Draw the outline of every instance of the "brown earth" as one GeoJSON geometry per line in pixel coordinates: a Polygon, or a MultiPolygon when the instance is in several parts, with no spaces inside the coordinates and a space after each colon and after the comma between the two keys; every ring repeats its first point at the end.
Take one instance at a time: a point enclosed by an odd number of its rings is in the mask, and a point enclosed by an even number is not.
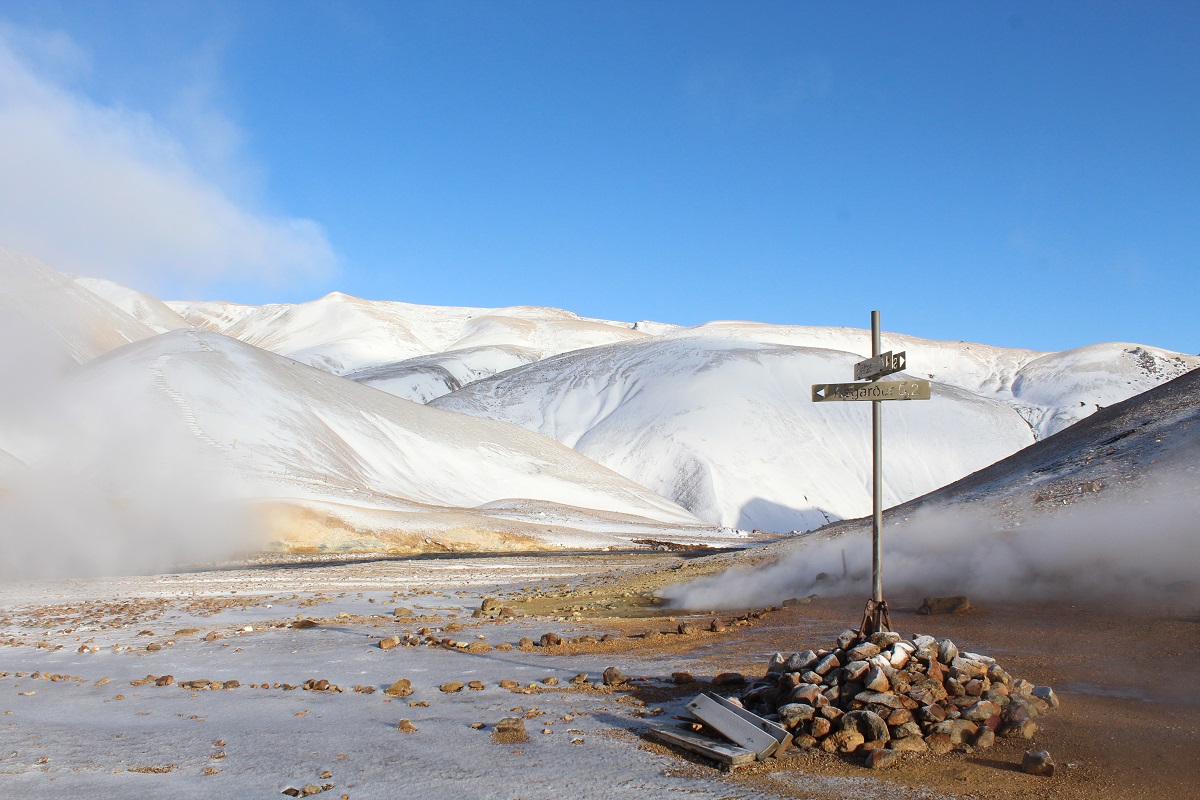
{"type": "MultiPolygon", "coordinates": [[[[1041,727],[1034,742],[999,741],[994,748],[969,754],[909,756],[885,772],[868,772],[854,757],[796,754],[751,765],[724,779],[779,793],[818,800],[861,793],[863,778],[881,780],[894,787],[896,797],[945,796],[1002,799],[1046,796],[1068,800],[1126,800],[1143,797],[1200,798],[1200,615],[1193,609],[1152,612],[1054,604],[1037,605],[976,603],[969,613],[946,616],[919,616],[920,597],[891,598],[893,628],[906,634],[921,633],[953,639],[962,649],[994,656],[1013,676],[1054,687],[1062,706],[1039,720],[1041,727]],[[1052,778],[1037,778],[1018,771],[1026,749],[1049,750],[1058,768],[1052,778]]],[[[831,646],[838,632],[861,621],[863,600],[820,598],[809,604],[776,609],[737,624],[745,611],[697,614],[665,608],[650,596],[655,588],[723,567],[706,559],[628,574],[601,576],[571,590],[539,595],[520,605],[521,612],[571,616],[579,624],[619,635],[607,642],[558,646],[547,652],[635,652],[640,656],[693,656],[688,668],[702,681],[672,693],[683,698],[710,687],[703,681],[720,672],[740,671],[752,677],[763,674],[770,653],[831,646]],[[692,619],[704,631],[690,637],[674,633],[678,620],[692,619]],[[717,615],[732,626],[723,634],[708,633],[707,621],[717,615]]],[[[712,768],[696,758],[670,751],[680,758],[680,770],[712,776],[712,768]]],[[[652,702],[665,700],[659,688],[652,702]]],[[[659,744],[643,745],[666,753],[659,744]]]]}

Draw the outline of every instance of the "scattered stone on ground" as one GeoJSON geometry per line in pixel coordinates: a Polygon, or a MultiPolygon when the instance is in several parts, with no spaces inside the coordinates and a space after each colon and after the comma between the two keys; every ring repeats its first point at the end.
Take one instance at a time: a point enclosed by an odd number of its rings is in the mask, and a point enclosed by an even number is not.
{"type": "Polygon", "coordinates": [[[401,719],[397,725],[397,728],[400,732],[408,734],[416,732],[418,730],[414,724],[408,719],[401,719]]]}
{"type": "Polygon", "coordinates": [[[917,613],[924,615],[940,615],[964,613],[972,609],[972,604],[967,596],[953,596],[951,597],[925,597],[921,606],[917,609],[917,613]]]}
{"type": "Polygon", "coordinates": [[[492,734],[494,739],[503,743],[513,743],[525,741],[527,736],[524,720],[520,717],[507,717],[502,719],[494,726],[492,734]]]}
{"type": "Polygon", "coordinates": [[[1026,751],[1023,758],[1021,769],[1024,773],[1037,776],[1049,777],[1053,776],[1055,766],[1048,751],[1043,750],[1039,751],[1026,751]]]}

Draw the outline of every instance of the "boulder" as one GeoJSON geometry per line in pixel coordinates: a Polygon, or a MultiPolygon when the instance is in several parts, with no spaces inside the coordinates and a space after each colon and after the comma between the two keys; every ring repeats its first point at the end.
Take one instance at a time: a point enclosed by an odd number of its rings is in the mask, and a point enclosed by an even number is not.
{"type": "Polygon", "coordinates": [[[949,665],[958,655],[958,650],[954,642],[948,639],[944,639],[938,646],[937,660],[942,664],[949,665]]]}
{"type": "Polygon", "coordinates": [[[856,730],[862,735],[863,741],[874,742],[878,741],[887,742],[891,737],[887,724],[879,715],[871,711],[863,710],[856,710],[845,713],[837,722],[836,727],[837,731],[856,730]]]}
{"type": "Polygon", "coordinates": [[[602,678],[604,685],[609,686],[614,686],[626,683],[628,679],[620,669],[614,666],[610,666],[603,671],[602,678]]]}

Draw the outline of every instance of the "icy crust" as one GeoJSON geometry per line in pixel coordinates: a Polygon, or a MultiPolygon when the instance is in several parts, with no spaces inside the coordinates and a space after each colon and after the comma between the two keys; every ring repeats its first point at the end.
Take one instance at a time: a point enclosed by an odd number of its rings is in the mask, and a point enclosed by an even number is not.
{"type": "MultiPolygon", "coordinates": [[[[867,404],[810,402],[810,384],[851,372],[856,356],[839,351],[749,342],[728,337],[669,336],[652,341],[605,346],[556,357],[479,382],[433,402],[434,407],[511,422],[554,438],[586,456],[665,496],[711,524],[773,531],[806,530],[869,511],[869,417],[867,404]]],[[[946,386],[937,386],[935,403],[907,403],[884,414],[893,469],[886,471],[885,502],[890,505],[931,490],[982,467],[1034,441],[1028,425],[1009,405],[946,386]]]]}
{"type": "MultiPolygon", "coordinates": [[[[544,437],[505,423],[477,419],[411,403],[216,334],[183,329],[156,337],[86,365],[76,383],[81,395],[111,385],[153,398],[242,478],[247,498],[276,502],[275,530],[302,529],[328,546],[391,532],[401,537],[398,547],[416,547],[413,536],[424,530],[435,548],[447,529],[457,530],[455,541],[465,548],[471,538],[461,531],[477,529],[480,542],[505,548],[517,542],[555,547],[574,540],[576,528],[546,524],[539,513],[523,519],[509,508],[501,519],[476,508],[501,500],[526,499],[573,509],[567,516],[588,518],[577,523],[598,532],[608,527],[608,514],[665,530],[658,539],[677,531],[693,538],[721,537],[680,507],[544,437]]],[[[605,547],[617,540],[607,536],[593,537],[605,547]]]]}
{"type": "Polygon", "coordinates": [[[75,363],[82,363],[123,345],[153,336],[155,331],[78,284],[68,277],[49,268],[38,260],[0,248],[0,324],[19,327],[21,339],[30,342],[41,335],[58,343],[75,363]]]}

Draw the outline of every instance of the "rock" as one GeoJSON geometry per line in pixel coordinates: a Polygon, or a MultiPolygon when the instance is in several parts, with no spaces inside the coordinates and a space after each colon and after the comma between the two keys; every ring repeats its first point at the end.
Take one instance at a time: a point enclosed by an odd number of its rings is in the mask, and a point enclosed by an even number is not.
{"type": "Polygon", "coordinates": [[[626,683],[628,679],[620,669],[614,666],[610,666],[604,670],[602,677],[604,685],[611,686],[620,685],[626,683]]]}
{"type": "Polygon", "coordinates": [[[1031,720],[1026,720],[1022,722],[1011,723],[1001,728],[1000,735],[1006,738],[1032,740],[1036,735],[1038,728],[1037,724],[1031,720]]]}
{"type": "Polygon", "coordinates": [[[908,708],[899,708],[894,710],[887,716],[886,720],[889,728],[903,725],[914,721],[912,713],[908,708]]]}
{"type": "Polygon", "coordinates": [[[921,605],[917,610],[917,614],[928,615],[945,615],[962,613],[971,610],[971,602],[967,596],[953,596],[951,597],[926,597],[921,605]]]}
{"type": "Polygon", "coordinates": [[[492,648],[487,642],[477,640],[477,641],[472,642],[465,648],[467,652],[476,653],[483,653],[490,652],[492,648]]]}
{"type": "Polygon", "coordinates": [[[718,633],[726,631],[726,625],[720,618],[715,618],[710,622],[709,631],[718,633]]]}
{"type": "Polygon", "coordinates": [[[559,679],[554,676],[549,676],[542,679],[541,682],[543,685],[550,686],[557,686],[559,683],[559,679]]]}
{"type": "Polygon", "coordinates": [[[160,687],[168,686],[175,682],[173,676],[168,674],[160,677],[155,681],[155,685],[160,687]]]}
{"type": "Polygon", "coordinates": [[[1032,691],[1033,696],[1047,703],[1050,708],[1058,708],[1060,704],[1058,699],[1052,688],[1048,686],[1037,686],[1032,691]]]}
{"type": "Polygon", "coordinates": [[[1024,773],[1037,776],[1050,777],[1054,774],[1054,764],[1048,751],[1043,750],[1041,751],[1026,751],[1022,761],[1021,769],[1024,773]]]}
{"type": "Polygon", "coordinates": [[[921,739],[922,733],[920,726],[915,722],[909,721],[896,726],[888,726],[893,739],[916,738],[921,739]]]}
{"type": "Polygon", "coordinates": [[[931,724],[935,724],[943,721],[946,717],[945,709],[941,705],[935,704],[931,704],[922,707],[915,712],[914,716],[920,721],[931,724]]]}
{"type": "Polygon", "coordinates": [[[221,638],[219,633],[212,631],[205,635],[204,641],[211,642],[221,638]]]}
{"type": "Polygon", "coordinates": [[[983,700],[971,705],[963,710],[962,715],[963,719],[978,723],[986,722],[990,718],[998,712],[995,705],[989,701],[983,700]]]}
{"type": "Polygon", "coordinates": [[[867,705],[872,705],[884,707],[890,709],[903,709],[901,697],[892,693],[884,692],[863,691],[853,695],[854,699],[867,705]]]}
{"type": "Polygon", "coordinates": [[[848,661],[865,661],[876,655],[881,651],[879,646],[870,642],[863,642],[852,647],[845,651],[845,659],[848,661]]]}
{"type": "Polygon", "coordinates": [[[503,689],[512,690],[518,689],[520,686],[519,682],[509,679],[502,679],[499,683],[499,687],[503,689]]]}
{"type": "Polygon", "coordinates": [[[404,618],[413,616],[413,612],[411,609],[404,607],[395,607],[393,610],[393,616],[397,618],[404,618]]]}
{"type": "Polygon", "coordinates": [[[746,681],[745,677],[741,673],[733,672],[727,672],[716,675],[712,680],[713,685],[718,686],[736,686],[743,685],[746,681]]]}
{"type": "Polygon", "coordinates": [[[486,596],[481,601],[480,610],[484,616],[495,616],[500,613],[502,606],[501,602],[496,597],[486,596]]]}
{"type": "Polygon", "coordinates": [[[828,744],[831,748],[826,752],[839,752],[845,754],[852,753],[859,749],[865,742],[864,736],[853,728],[834,731],[824,741],[822,745],[824,750],[828,744]]]}
{"type": "Polygon", "coordinates": [[[776,652],[771,657],[768,662],[767,670],[767,674],[783,672],[785,663],[787,659],[780,653],[776,652]]]}
{"type": "Polygon", "coordinates": [[[803,598],[789,598],[784,600],[782,604],[784,608],[809,604],[818,599],[818,595],[815,594],[811,594],[803,598]]]}
{"type": "Polygon", "coordinates": [[[578,673],[570,679],[570,684],[577,686],[583,686],[589,682],[589,677],[588,673],[578,673]]]}
{"type": "Polygon", "coordinates": [[[817,698],[821,696],[821,692],[818,686],[813,684],[804,684],[797,687],[793,690],[788,698],[788,703],[803,703],[811,706],[815,706],[817,702],[817,698]]]}
{"type": "Polygon", "coordinates": [[[894,737],[892,741],[888,744],[889,749],[902,752],[917,752],[921,753],[928,752],[929,746],[924,739],[918,733],[916,736],[907,736],[898,738],[894,737]]]}
{"type": "Polygon", "coordinates": [[[830,653],[819,660],[813,667],[813,671],[819,675],[824,676],[834,669],[842,666],[841,661],[835,653],[830,653]]]}
{"type": "Polygon", "coordinates": [[[533,640],[527,637],[522,637],[518,643],[518,648],[523,649],[530,649],[534,647],[534,643],[533,640]]]}
{"type": "Polygon", "coordinates": [[[842,677],[845,681],[852,682],[859,681],[870,670],[870,665],[864,660],[856,660],[849,663],[843,667],[842,677]]]}
{"type": "Polygon", "coordinates": [[[494,726],[492,734],[494,738],[501,742],[510,743],[525,741],[527,736],[524,720],[519,717],[507,717],[502,719],[494,726]]]}
{"type": "Polygon", "coordinates": [[[479,691],[486,689],[486,685],[483,681],[477,680],[472,680],[468,682],[467,686],[470,690],[479,691]]]}
{"type": "Polygon", "coordinates": [[[981,697],[985,690],[985,686],[982,680],[976,679],[972,679],[963,686],[966,695],[972,697],[981,697]]]}
{"type": "Polygon", "coordinates": [[[455,693],[459,692],[464,688],[464,684],[459,681],[453,681],[442,684],[439,688],[444,693],[455,693]]]}
{"type": "Polygon", "coordinates": [[[897,670],[903,669],[907,664],[911,657],[911,651],[898,645],[888,652],[889,663],[892,667],[897,670]]]}
{"type": "Polygon", "coordinates": [[[698,632],[696,627],[692,622],[680,622],[677,628],[678,634],[684,636],[695,636],[698,632]]]}
{"type": "Polygon", "coordinates": [[[837,648],[844,650],[854,645],[859,639],[859,631],[851,629],[846,629],[837,637],[837,648]]]}
{"type": "Polygon", "coordinates": [[[786,728],[791,729],[803,722],[808,722],[814,719],[816,713],[816,709],[809,705],[797,703],[790,703],[782,706],[778,709],[779,721],[782,726],[786,728]]]}
{"type": "Polygon", "coordinates": [[[958,656],[958,650],[955,644],[950,639],[945,639],[939,644],[937,657],[939,662],[946,665],[950,664],[952,660],[958,656]]]}
{"type": "Polygon", "coordinates": [[[880,631],[870,636],[869,641],[879,647],[881,651],[886,649],[892,646],[901,640],[900,634],[892,631],[880,631]]]}
{"type": "Polygon", "coordinates": [[[680,685],[695,682],[695,677],[689,672],[683,671],[681,672],[676,672],[672,673],[672,682],[677,685],[680,685]]]}
{"type": "Polygon", "coordinates": [[[563,642],[562,638],[558,634],[551,632],[547,632],[541,636],[539,642],[541,647],[549,647],[561,645],[563,642]]]}
{"type": "Polygon", "coordinates": [[[931,732],[946,734],[954,745],[967,744],[976,734],[979,728],[975,723],[962,719],[944,721],[934,725],[931,732]]]}
{"type": "Polygon", "coordinates": [[[875,692],[886,692],[890,687],[890,682],[887,676],[879,666],[872,666],[866,675],[863,681],[864,688],[868,691],[875,692]]]}
{"type": "Polygon", "coordinates": [[[817,716],[811,722],[809,728],[810,735],[817,739],[822,739],[831,732],[833,723],[828,718],[817,716]]]}
{"type": "Polygon", "coordinates": [[[995,742],[995,734],[990,727],[984,726],[978,730],[976,735],[971,741],[971,745],[977,749],[986,749],[992,747],[995,742]]]}
{"type": "Polygon", "coordinates": [[[809,734],[800,734],[795,736],[792,743],[792,747],[797,750],[804,751],[810,750],[818,746],[818,742],[817,738],[809,734]]]}
{"type": "Polygon", "coordinates": [[[936,733],[928,735],[924,740],[927,746],[929,752],[935,755],[945,755],[951,752],[954,748],[949,736],[943,733],[936,733]]]}
{"type": "Polygon", "coordinates": [[[415,733],[418,729],[409,719],[401,719],[397,725],[397,729],[401,732],[406,734],[415,733]]]}
{"type": "Polygon", "coordinates": [[[800,653],[791,655],[785,663],[784,668],[786,672],[793,673],[800,673],[809,669],[818,659],[817,654],[811,650],[807,650],[800,653]]]}
{"type": "Polygon", "coordinates": [[[901,753],[894,749],[873,749],[868,752],[863,765],[869,769],[883,769],[891,766],[897,762],[901,757],[901,753]]]}
{"type": "Polygon", "coordinates": [[[886,723],[879,715],[874,712],[866,710],[849,711],[839,719],[836,726],[839,729],[845,729],[849,726],[854,726],[862,735],[865,742],[886,742],[890,740],[890,732],[886,723]]]}
{"type": "Polygon", "coordinates": [[[380,640],[379,645],[380,648],[386,650],[394,649],[400,645],[400,641],[399,637],[388,637],[380,640]]]}

